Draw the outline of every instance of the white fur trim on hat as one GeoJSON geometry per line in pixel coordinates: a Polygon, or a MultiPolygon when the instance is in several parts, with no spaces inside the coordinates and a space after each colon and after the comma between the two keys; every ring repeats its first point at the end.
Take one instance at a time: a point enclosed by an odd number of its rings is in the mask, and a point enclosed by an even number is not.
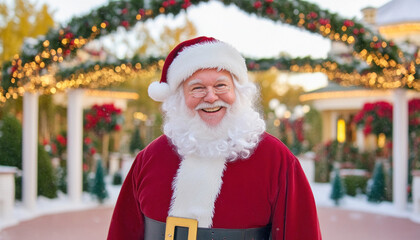
{"type": "Polygon", "coordinates": [[[171,92],[175,91],[180,84],[198,70],[203,69],[216,68],[220,70],[223,69],[228,71],[234,75],[238,81],[242,83],[248,81],[247,69],[245,60],[237,50],[228,44],[220,41],[215,41],[211,42],[207,42],[201,43],[187,47],[181,51],[168,68],[167,81],[169,85],[171,92]]]}
{"type": "Polygon", "coordinates": [[[184,81],[198,70],[205,69],[215,68],[219,70],[227,70],[234,76],[236,80],[242,83],[248,82],[247,68],[246,65],[245,60],[237,50],[228,44],[217,40],[213,41],[207,41],[186,47],[180,51],[170,64],[167,70],[166,79],[162,82],[154,82],[149,85],[148,92],[149,95],[153,100],[162,102],[173,93],[180,85],[184,81]]]}

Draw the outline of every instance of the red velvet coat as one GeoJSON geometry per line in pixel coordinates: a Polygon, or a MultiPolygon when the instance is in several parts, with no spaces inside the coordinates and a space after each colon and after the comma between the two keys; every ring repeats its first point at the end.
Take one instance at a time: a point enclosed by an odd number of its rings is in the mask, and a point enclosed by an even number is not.
{"type": "MultiPolygon", "coordinates": [[[[272,240],[284,239],[289,240],[317,240],[321,237],[316,208],[312,192],[298,160],[287,148],[284,144],[274,137],[265,133],[251,157],[247,159],[241,159],[227,163],[225,171],[222,178],[223,182],[218,196],[214,205],[213,228],[226,228],[231,229],[260,227],[272,223],[272,240]]],[[[144,216],[160,221],[165,222],[170,205],[172,193],[171,185],[175,176],[181,160],[166,136],[161,136],[138,154],[129,173],[126,178],[121,190],[112,218],[108,236],[109,240],[120,240],[143,239],[144,225],[144,216]]]]}

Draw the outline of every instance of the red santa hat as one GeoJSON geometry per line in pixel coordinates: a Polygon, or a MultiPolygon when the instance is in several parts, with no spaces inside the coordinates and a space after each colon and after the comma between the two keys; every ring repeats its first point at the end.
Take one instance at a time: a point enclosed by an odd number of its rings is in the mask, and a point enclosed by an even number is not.
{"type": "Polygon", "coordinates": [[[215,68],[219,70],[227,70],[233,75],[238,82],[243,83],[248,82],[247,68],[245,62],[245,60],[237,50],[230,45],[226,43],[210,37],[206,37],[202,36],[182,42],[173,49],[166,58],[162,71],[160,82],[154,82],[149,85],[148,93],[151,98],[156,101],[162,102],[173,93],[182,83],[185,80],[197,71],[197,70],[215,68]]]}

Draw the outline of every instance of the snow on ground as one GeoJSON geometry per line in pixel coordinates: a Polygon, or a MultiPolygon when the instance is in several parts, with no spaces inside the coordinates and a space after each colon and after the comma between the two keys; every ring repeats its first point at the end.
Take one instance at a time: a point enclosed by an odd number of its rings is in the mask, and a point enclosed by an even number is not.
{"type": "Polygon", "coordinates": [[[398,209],[394,206],[392,202],[388,202],[374,203],[368,201],[367,196],[362,194],[352,197],[347,195],[341,199],[339,206],[335,206],[334,201],[330,199],[331,188],[331,184],[327,183],[311,183],[311,187],[315,197],[316,205],[322,207],[336,207],[341,209],[357,211],[368,212],[370,213],[386,215],[394,217],[405,218],[411,219],[412,221],[420,223],[420,216],[415,216],[413,213],[413,208],[411,203],[407,203],[407,209],[403,211],[398,209]]]}
{"type": "MultiPolygon", "coordinates": [[[[0,218],[0,230],[9,227],[13,226],[17,224],[22,221],[29,220],[44,215],[60,213],[72,211],[76,211],[94,208],[100,206],[99,202],[89,193],[83,192],[80,203],[74,203],[68,198],[66,194],[59,192],[58,197],[54,199],[50,199],[42,196],[38,197],[34,211],[29,210],[24,207],[22,202],[19,201],[15,203],[15,207],[11,216],[7,218],[0,218]]],[[[102,206],[113,206],[115,203],[119,193],[121,186],[115,186],[107,183],[108,198],[103,201],[102,206]]],[[[106,179],[106,182],[109,183],[111,179],[106,179]]]]}
{"type": "MultiPolygon", "coordinates": [[[[38,197],[36,209],[32,211],[26,210],[20,201],[16,203],[12,216],[6,219],[0,218],[0,230],[17,224],[22,221],[32,219],[43,215],[59,213],[71,211],[75,211],[93,208],[99,206],[99,202],[87,193],[83,193],[81,203],[73,203],[64,193],[60,193],[57,199],[50,199],[43,197],[38,197]]],[[[371,213],[380,214],[396,217],[412,219],[410,220],[420,223],[420,216],[414,216],[412,209],[412,205],[408,204],[407,210],[403,211],[397,210],[391,202],[373,203],[368,202],[365,195],[360,195],[355,197],[345,196],[340,203],[338,208],[343,209],[357,211],[362,211],[371,213]]],[[[328,183],[312,183],[311,185],[317,206],[324,207],[337,207],[329,197],[331,190],[331,185],[328,183]]],[[[115,186],[108,184],[107,188],[109,196],[102,205],[109,206],[113,206],[115,203],[119,193],[121,186],[115,186]]]]}

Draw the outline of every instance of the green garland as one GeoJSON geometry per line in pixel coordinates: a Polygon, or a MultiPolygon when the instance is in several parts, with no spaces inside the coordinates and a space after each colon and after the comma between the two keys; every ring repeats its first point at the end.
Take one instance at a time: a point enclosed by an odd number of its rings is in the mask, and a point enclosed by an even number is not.
{"type": "MultiPolygon", "coordinates": [[[[122,26],[128,29],[138,22],[153,18],[161,14],[171,14],[175,15],[192,5],[196,5],[209,0],[152,0],[148,10],[144,5],[144,1],[134,0],[113,1],[97,9],[92,10],[90,14],[73,18],[66,26],[62,26],[58,29],[51,29],[45,36],[41,37],[35,42],[28,42],[24,44],[19,58],[3,64],[2,69],[2,77],[0,87],[0,97],[8,92],[11,87],[13,93],[17,88],[23,87],[25,82],[30,81],[29,77],[44,74],[48,66],[74,54],[78,48],[82,48],[87,42],[115,31],[118,27],[122,26]],[[31,72],[28,76],[24,75],[29,67],[31,72]]],[[[414,82],[418,82],[420,69],[419,64],[413,64],[416,57],[405,54],[392,42],[388,42],[381,36],[375,33],[356,20],[343,18],[334,13],[321,9],[317,5],[301,0],[222,0],[225,5],[233,4],[245,12],[276,21],[288,24],[321,35],[334,41],[341,41],[353,47],[355,52],[365,61],[368,55],[378,58],[387,58],[386,64],[380,61],[372,61],[364,70],[360,61],[356,61],[351,65],[338,65],[338,70],[344,73],[359,72],[359,73],[374,72],[381,74],[386,69],[390,70],[398,68],[412,69],[406,74],[411,74],[414,78],[414,82]],[[394,61],[394,66],[389,66],[390,61],[394,61]],[[345,41],[351,37],[352,41],[345,41]]],[[[250,70],[260,70],[267,69],[273,66],[282,69],[288,69],[295,64],[301,66],[309,64],[313,67],[317,65],[322,65],[326,62],[332,62],[331,59],[320,60],[308,58],[291,58],[248,60],[250,70]],[[258,65],[258,69],[251,67],[258,65]]],[[[57,77],[64,80],[68,75],[78,70],[59,70],[57,77]]],[[[81,65],[78,71],[83,71],[85,66],[81,65]]],[[[92,71],[88,67],[85,71],[92,71]]]]}

